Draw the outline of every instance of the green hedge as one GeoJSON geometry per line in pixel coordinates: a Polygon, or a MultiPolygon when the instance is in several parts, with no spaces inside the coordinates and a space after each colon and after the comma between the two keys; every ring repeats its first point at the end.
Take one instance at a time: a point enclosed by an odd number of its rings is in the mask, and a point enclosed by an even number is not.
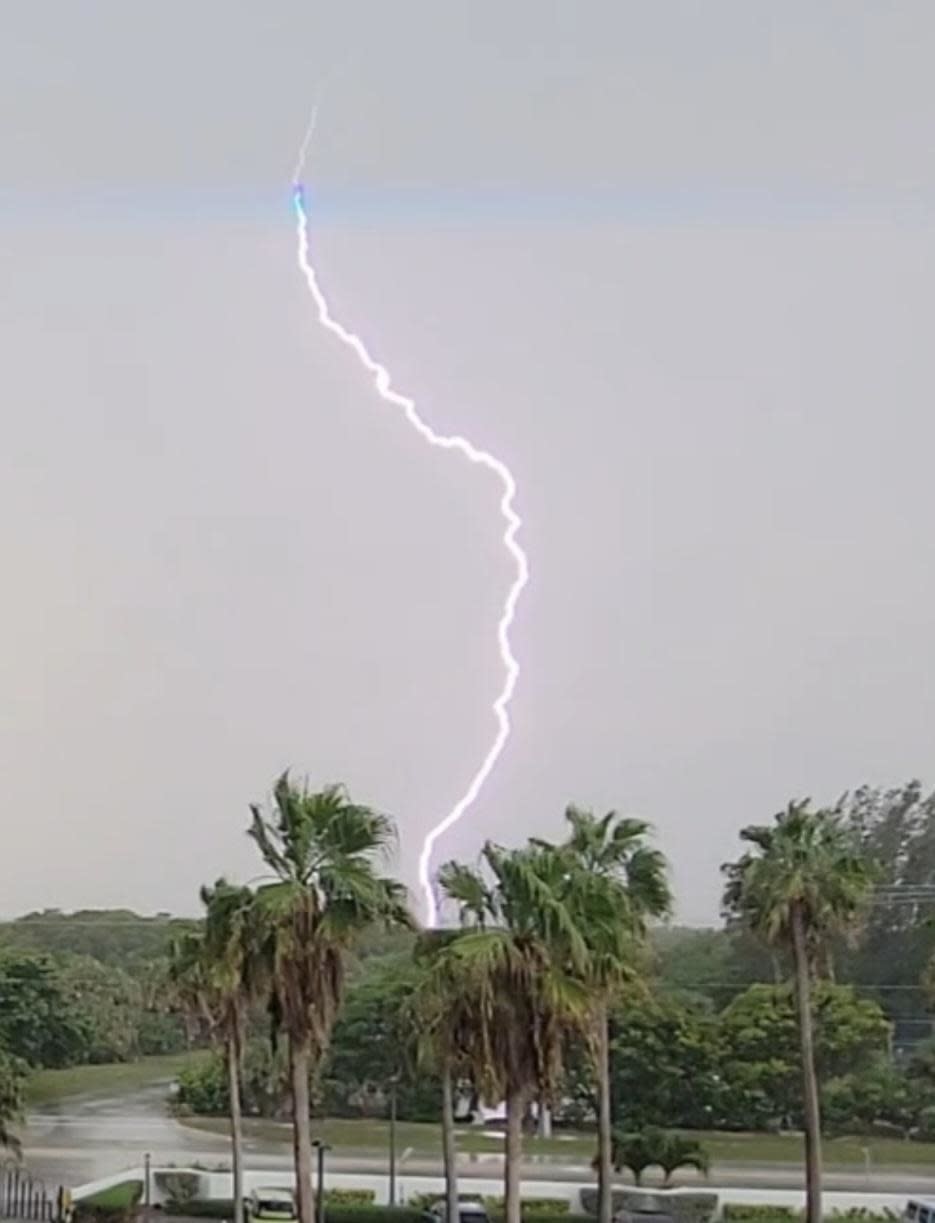
{"type": "MultiPolygon", "coordinates": [[[[421,1211],[426,1210],[445,1196],[444,1191],[437,1191],[429,1193],[416,1193],[407,1198],[406,1207],[421,1211]]],[[[484,1198],[479,1194],[459,1192],[458,1196],[460,1202],[485,1202],[484,1198]]]]}
{"type": "MultiPolygon", "coordinates": [[[[566,1216],[570,1214],[570,1204],[567,1199],[545,1198],[531,1198],[521,1200],[521,1207],[524,1218],[566,1216]]],[[[498,1217],[503,1215],[505,1208],[505,1199],[501,1197],[485,1197],[481,1199],[491,1216],[498,1217]]]]}
{"type": "Polygon", "coordinates": [[[183,1216],[197,1218],[222,1219],[233,1219],[233,1203],[231,1199],[196,1199],[186,1202],[170,1200],[165,1202],[162,1208],[164,1214],[170,1216],[183,1216]]]}
{"type": "Polygon", "coordinates": [[[325,1218],[327,1223],[420,1223],[422,1216],[421,1210],[410,1207],[393,1207],[372,1205],[360,1206],[329,1206],[326,1202],[325,1218]]]}
{"type": "Polygon", "coordinates": [[[324,1197],[326,1207],[352,1207],[373,1206],[375,1199],[375,1191],[370,1189],[356,1188],[334,1188],[325,1190],[324,1197]]]}
{"type": "MultiPolygon", "coordinates": [[[[594,1223],[590,1215],[566,1213],[558,1217],[555,1213],[549,1214],[537,1214],[532,1205],[523,1208],[522,1215],[523,1223],[555,1223],[557,1217],[561,1218],[562,1223],[594,1223]]],[[[499,1216],[491,1216],[495,1219],[499,1216]]]]}
{"type": "MultiPolygon", "coordinates": [[[[801,1223],[804,1213],[793,1208],[770,1205],[734,1205],[725,1205],[723,1213],[724,1223],[801,1223]]],[[[837,1210],[826,1213],[826,1218],[837,1223],[897,1223],[901,1216],[898,1212],[889,1210],[879,1211],[872,1211],[865,1208],[854,1208],[847,1210],[837,1210]]]]}
{"type": "MultiPolygon", "coordinates": [[[[420,1223],[421,1210],[403,1207],[390,1208],[373,1205],[372,1202],[350,1203],[345,1195],[373,1193],[366,1190],[326,1190],[326,1202],[325,1215],[326,1223],[420,1223]],[[342,1195],[340,1200],[328,1200],[332,1195],[342,1195]]],[[[167,1202],[162,1209],[166,1215],[214,1219],[233,1219],[233,1202],[229,1199],[212,1199],[187,1202],[167,1202]]]]}
{"type": "Polygon", "coordinates": [[[795,1223],[800,1217],[800,1212],[791,1207],[784,1207],[776,1205],[742,1204],[724,1204],[722,1215],[724,1223],[795,1223]]]}

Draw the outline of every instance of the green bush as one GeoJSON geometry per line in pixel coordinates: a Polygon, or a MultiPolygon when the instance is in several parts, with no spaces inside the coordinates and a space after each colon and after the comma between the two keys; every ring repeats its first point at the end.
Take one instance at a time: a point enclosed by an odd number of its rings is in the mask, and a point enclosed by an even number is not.
{"type": "Polygon", "coordinates": [[[372,1205],[362,1206],[330,1206],[326,1204],[325,1215],[326,1223],[421,1223],[421,1210],[410,1207],[393,1207],[372,1205]]]}
{"type": "MultiPolygon", "coordinates": [[[[413,1194],[406,1199],[406,1207],[423,1211],[444,1198],[444,1190],[430,1193],[425,1192],[413,1194]]],[[[458,1196],[460,1202],[483,1202],[487,1200],[479,1194],[459,1192],[458,1196]]]]}
{"type": "Polygon", "coordinates": [[[920,1110],[917,1120],[917,1127],[915,1133],[915,1137],[925,1141],[930,1141],[935,1139],[935,1106],[930,1105],[920,1110]]]}
{"type": "Polygon", "coordinates": [[[783,1207],[775,1205],[745,1204],[725,1204],[722,1214],[724,1223],[794,1223],[801,1216],[799,1212],[790,1207],[783,1207]]]}
{"type": "Polygon", "coordinates": [[[163,1207],[163,1213],[172,1216],[184,1216],[196,1218],[223,1219],[233,1219],[233,1203],[231,1199],[196,1199],[184,1202],[168,1200],[163,1207]]]}
{"type": "Polygon", "coordinates": [[[528,1203],[523,1206],[522,1213],[523,1223],[555,1223],[556,1218],[560,1217],[563,1223],[593,1223],[590,1216],[578,1214],[566,1213],[558,1217],[555,1213],[538,1214],[533,1203],[528,1203]]]}
{"type": "Polygon", "coordinates": [[[356,1188],[334,1188],[325,1190],[324,1197],[326,1207],[348,1207],[369,1206],[373,1205],[375,1198],[375,1190],[356,1188]]]}
{"type": "Polygon", "coordinates": [[[129,1223],[137,1217],[138,1206],[122,1206],[96,1205],[90,1206],[83,1202],[79,1202],[75,1204],[73,1217],[76,1223],[129,1223]]]}
{"type": "Polygon", "coordinates": [[[893,1223],[901,1218],[901,1212],[886,1208],[881,1211],[874,1211],[861,1207],[856,1207],[843,1210],[837,1209],[828,1213],[826,1217],[836,1221],[836,1223],[893,1223]]]}
{"type": "MultiPolygon", "coordinates": [[[[570,1212],[570,1204],[567,1199],[545,1198],[530,1198],[521,1200],[521,1208],[524,1219],[531,1216],[554,1218],[558,1216],[567,1216],[570,1212]]],[[[505,1199],[501,1196],[496,1197],[485,1197],[481,1199],[491,1216],[498,1217],[503,1215],[505,1208],[505,1199]]],[[[459,1195],[464,1199],[466,1195],[459,1195]]]]}
{"type": "Polygon", "coordinates": [[[726,1223],[801,1223],[802,1214],[789,1208],[763,1205],[752,1205],[748,1207],[738,1205],[734,1207],[731,1213],[723,1216],[726,1223]]]}

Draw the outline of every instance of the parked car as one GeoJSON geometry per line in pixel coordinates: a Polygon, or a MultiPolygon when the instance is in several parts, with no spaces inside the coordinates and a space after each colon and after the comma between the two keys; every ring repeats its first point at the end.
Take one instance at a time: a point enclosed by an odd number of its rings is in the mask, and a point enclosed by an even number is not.
{"type": "Polygon", "coordinates": [[[254,1190],[247,1200],[247,1211],[252,1220],[292,1221],[297,1219],[297,1211],[294,1191],[290,1188],[272,1187],[261,1187],[254,1190]]]}
{"type": "MultiPolygon", "coordinates": [[[[459,1197],[458,1201],[459,1217],[455,1223],[490,1223],[488,1212],[483,1203],[479,1201],[459,1197]]],[[[429,1206],[423,1213],[424,1223],[451,1223],[448,1219],[448,1209],[446,1199],[438,1199],[429,1206]]]]}
{"type": "Polygon", "coordinates": [[[902,1216],[904,1223],[935,1223],[935,1199],[929,1198],[916,1198],[908,1200],[902,1216]]]}

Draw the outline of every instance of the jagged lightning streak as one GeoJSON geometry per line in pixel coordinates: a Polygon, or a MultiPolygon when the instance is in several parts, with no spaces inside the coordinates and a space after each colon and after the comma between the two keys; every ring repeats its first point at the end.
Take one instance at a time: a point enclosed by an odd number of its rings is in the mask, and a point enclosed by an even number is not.
{"type": "Polygon", "coordinates": [[[458,452],[471,462],[494,473],[503,487],[499,508],[506,524],[502,542],[515,564],[515,575],[507,593],[497,627],[497,640],[505,674],[503,685],[492,706],[497,725],[494,740],[463,795],[445,817],[427,833],[419,856],[418,877],[425,900],[427,925],[437,924],[438,909],[430,874],[432,853],[438,840],[461,819],[477,798],[501,754],[511,733],[509,706],[521,670],[512,649],[509,635],[519,599],[529,579],[529,559],[516,538],[523,523],[515,508],[516,481],[508,466],[493,454],[479,448],[464,436],[438,434],[419,414],[413,400],[393,390],[389,370],[372,357],[361,338],[333,318],[310,256],[307,213],[304,189],[300,180],[306,154],[317,121],[317,105],[312,111],[293,176],[293,201],[297,223],[297,262],[316,307],[319,323],[353,352],[361,365],[372,377],[377,394],[387,403],[401,410],[406,421],[426,442],[436,448],[458,452]]]}

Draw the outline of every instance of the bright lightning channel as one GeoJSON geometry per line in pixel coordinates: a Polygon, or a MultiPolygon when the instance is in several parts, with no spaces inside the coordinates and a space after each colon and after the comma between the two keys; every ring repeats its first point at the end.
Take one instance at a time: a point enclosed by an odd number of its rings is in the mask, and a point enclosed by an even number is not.
{"type": "Polygon", "coordinates": [[[297,221],[297,261],[315,305],[319,323],[353,352],[361,365],[372,377],[377,394],[386,402],[401,410],[406,421],[432,447],[458,452],[473,464],[487,469],[497,476],[503,488],[500,510],[505,523],[503,542],[515,565],[515,576],[506,596],[497,627],[497,641],[505,675],[503,685],[492,706],[497,725],[495,738],[463,795],[445,817],[427,833],[417,863],[419,883],[424,895],[427,925],[434,928],[438,919],[438,906],[430,875],[431,858],[437,841],[460,820],[476,800],[499,758],[511,733],[509,707],[520,673],[520,667],[511,647],[510,632],[519,599],[529,579],[529,559],[516,538],[523,522],[515,509],[516,481],[508,466],[493,454],[479,448],[463,436],[438,434],[418,413],[413,400],[393,390],[389,371],[372,357],[361,338],[333,318],[309,253],[308,220],[304,189],[298,177],[315,119],[314,112],[301,150],[293,187],[293,200],[297,221]]]}

